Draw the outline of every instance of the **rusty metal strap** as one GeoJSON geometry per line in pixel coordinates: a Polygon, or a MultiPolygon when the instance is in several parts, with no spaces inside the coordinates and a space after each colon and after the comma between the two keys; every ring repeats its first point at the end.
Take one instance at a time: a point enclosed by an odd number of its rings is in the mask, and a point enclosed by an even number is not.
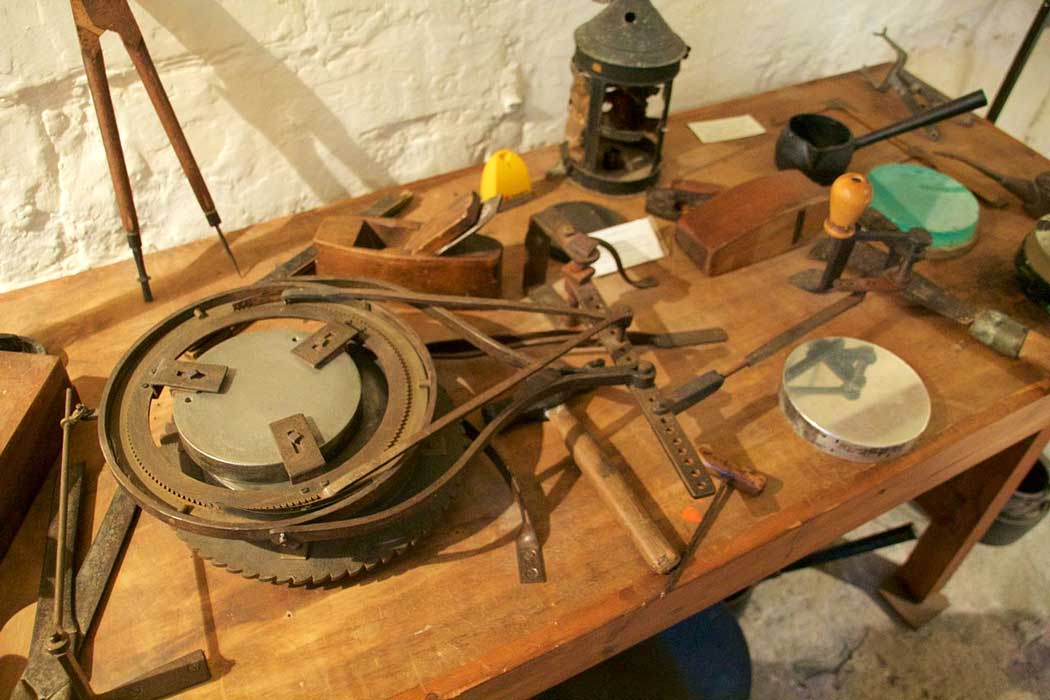
{"type": "MultiPolygon", "coordinates": [[[[520,582],[524,584],[541,583],[547,580],[541,543],[537,535],[518,480],[492,444],[486,444],[484,452],[500,474],[511,491],[519,511],[521,522],[516,539],[516,551],[520,582]]],[[[462,425],[469,439],[476,440],[480,435],[480,431],[469,421],[463,420],[462,425]]]]}
{"type": "Polygon", "coordinates": [[[301,412],[275,421],[269,425],[274,441],[278,449],[284,468],[292,483],[297,483],[324,466],[326,462],[311,428],[306,418],[301,412]]]}
{"type": "MultiPolygon", "coordinates": [[[[654,386],[647,387],[632,385],[630,390],[666,455],[691,496],[695,498],[702,498],[715,493],[713,480],[674,414],[669,412],[657,413],[663,402],[661,392],[654,386]]],[[[618,365],[629,364],[636,361],[632,347],[626,337],[606,332],[597,336],[618,365]]],[[[606,306],[597,289],[591,282],[577,288],[576,293],[582,307],[593,311],[604,310],[606,306]]]]}
{"type": "MultiPolygon", "coordinates": [[[[31,700],[50,697],[68,683],[68,678],[58,660],[47,652],[48,638],[54,628],[53,609],[53,599],[58,537],[58,481],[56,478],[50,525],[47,536],[42,566],[36,612],[28,661],[20,680],[11,696],[13,700],[31,700]]],[[[84,466],[83,461],[69,464],[69,488],[66,519],[66,540],[70,549],[76,541],[83,484],[84,466]]],[[[67,582],[63,589],[63,595],[65,599],[63,626],[75,632],[78,620],[74,616],[72,603],[73,591],[72,555],[67,554],[63,574],[67,582]]],[[[75,650],[79,644],[80,635],[71,633],[75,650]]]]}
{"type": "Polygon", "coordinates": [[[292,353],[317,370],[337,355],[344,351],[349,343],[359,334],[358,330],[344,324],[330,322],[308,337],[293,348],[292,353]]]}
{"type": "Polygon", "coordinates": [[[222,365],[175,360],[177,361],[164,361],[153,370],[150,377],[150,385],[161,386],[210,393],[218,393],[226,376],[228,368],[222,365]]]}
{"type": "MultiPolygon", "coordinates": [[[[660,333],[628,331],[626,337],[634,345],[648,346],[664,349],[669,349],[719,343],[727,340],[728,336],[724,329],[716,327],[695,330],[660,333]]],[[[571,335],[573,331],[558,329],[517,334],[501,334],[491,336],[492,340],[511,348],[523,348],[544,346],[561,342],[571,335]]],[[[484,355],[474,344],[463,338],[427,342],[427,347],[433,359],[467,359],[484,355]]],[[[587,348],[601,345],[596,341],[591,341],[580,347],[587,348]]]]}

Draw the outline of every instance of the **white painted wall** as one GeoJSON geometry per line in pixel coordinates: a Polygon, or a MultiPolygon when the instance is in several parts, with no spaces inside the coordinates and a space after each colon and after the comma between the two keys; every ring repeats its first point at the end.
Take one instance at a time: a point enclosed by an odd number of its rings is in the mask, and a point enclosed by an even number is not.
{"type": "MultiPolygon", "coordinates": [[[[585,0],[135,0],[131,4],[228,230],[351,195],[473,164],[501,146],[524,150],[561,140],[567,94],[573,29],[602,7],[585,0]]],[[[912,69],[952,95],[983,86],[991,98],[1040,0],[701,0],[656,0],[655,4],[693,49],[675,88],[674,109],[681,110],[881,62],[893,55],[871,32],[884,26],[913,53],[912,69]]],[[[0,291],[128,257],[66,0],[8,0],[0,5],[0,144],[0,291]]],[[[112,90],[147,251],[211,235],[119,40],[109,35],[104,41],[112,90]]],[[[1047,68],[1050,64],[1050,37],[1044,37],[999,124],[1043,153],[1050,153],[1050,113],[1047,68]]]]}

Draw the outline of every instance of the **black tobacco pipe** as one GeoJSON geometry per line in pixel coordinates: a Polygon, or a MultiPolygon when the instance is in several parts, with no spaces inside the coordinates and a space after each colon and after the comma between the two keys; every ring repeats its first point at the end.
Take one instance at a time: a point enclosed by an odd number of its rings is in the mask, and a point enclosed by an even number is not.
{"type": "Polygon", "coordinates": [[[971,111],[987,104],[986,96],[981,89],[862,136],[856,138],[845,124],[828,116],[817,114],[799,114],[792,117],[778,138],[775,152],[776,164],[779,170],[798,169],[820,185],[829,185],[847,170],[854,151],[877,142],[971,111]]]}

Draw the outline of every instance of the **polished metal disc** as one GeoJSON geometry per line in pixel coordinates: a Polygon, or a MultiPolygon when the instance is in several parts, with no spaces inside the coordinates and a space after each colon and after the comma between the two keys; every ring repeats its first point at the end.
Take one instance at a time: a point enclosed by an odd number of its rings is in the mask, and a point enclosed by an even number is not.
{"type": "Polygon", "coordinates": [[[220,343],[200,356],[198,362],[224,365],[230,369],[220,393],[199,393],[173,390],[174,421],[184,447],[193,460],[216,478],[253,482],[286,480],[279,451],[269,427],[275,421],[297,414],[305,416],[323,453],[327,456],[347,435],[352,427],[361,398],[361,377],[355,363],[348,353],[338,355],[317,370],[291,352],[309,333],[284,328],[242,333],[220,343]]]}
{"type": "Polygon", "coordinates": [[[895,354],[877,345],[853,338],[831,337],[812,340],[795,348],[785,362],[779,399],[781,407],[798,434],[826,452],[853,461],[873,462],[895,457],[907,451],[927,427],[931,412],[930,398],[922,380],[912,368],[895,354]]]}

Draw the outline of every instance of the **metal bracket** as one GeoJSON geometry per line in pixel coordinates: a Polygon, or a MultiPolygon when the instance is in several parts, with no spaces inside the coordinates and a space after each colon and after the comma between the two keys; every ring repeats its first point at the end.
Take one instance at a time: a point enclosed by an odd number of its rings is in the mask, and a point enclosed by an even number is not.
{"type": "Polygon", "coordinates": [[[324,466],[326,462],[308,422],[303,414],[295,414],[269,424],[270,429],[281,456],[282,462],[291,482],[296,483],[302,480],[318,469],[324,466]]]}
{"type": "MultiPolygon", "coordinates": [[[[47,652],[48,637],[54,626],[53,609],[53,598],[55,586],[55,560],[57,555],[58,531],[58,494],[52,501],[52,514],[47,536],[39,588],[39,593],[28,662],[18,684],[13,690],[11,696],[13,700],[29,700],[33,697],[51,697],[70,682],[62,668],[47,652]]],[[[66,542],[75,542],[78,528],[83,482],[84,462],[76,462],[69,465],[69,488],[66,521],[66,542]]],[[[73,557],[66,556],[63,574],[67,582],[62,588],[64,619],[63,626],[71,631],[70,643],[71,649],[76,649],[87,630],[79,625],[79,620],[75,618],[73,604],[73,557]]]]}
{"type": "MultiPolygon", "coordinates": [[[[644,386],[630,385],[630,390],[670,461],[690,494],[694,498],[702,498],[715,493],[713,481],[704,464],[673,413],[658,414],[656,409],[662,403],[661,391],[653,385],[644,386]]],[[[613,329],[597,335],[598,339],[614,359],[618,367],[636,362],[632,348],[625,335],[613,329]]],[[[604,310],[605,305],[593,284],[586,284],[575,289],[575,295],[583,308],[593,311],[604,310]]]]}
{"type": "Polygon", "coordinates": [[[516,550],[519,572],[519,580],[521,584],[542,583],[547,581],[544,561],[538,537],[529,522],[521,531],[516,540],[516,550]]]}
{"type": "Polygon", "coordinates": [[[164,361],[152,371],[151,385],[211,393],[218,393],[229,369],[223,365],[202,363],[186,361],[164,361]]]}
{"type": "Polygon", "coordinates": [[[199,649],[152,670],[144,676],[119,687],[98,695],[103,700],[142,700],[148,698],[160,698],[167,697],[210,680],[211,676],[204,653],[199,649]]]}
{"type": "Polygon", "coordinates": [[[333,323],[328,323],[292,349],[292,353],[306,362],[313,368],[318,369],[344,350],[347,346],[361,331],[343,324],[333,323]]]}
{"type": "Polygon", "coordinates": [[[721,388],[725,380],[725,376],[713,369],[699,376],[682,384],[666,389],[660,393],[660,398],[654,405],[653,411],[659,415],[681,413],[697,403],[707,398],[721,388]]]}

